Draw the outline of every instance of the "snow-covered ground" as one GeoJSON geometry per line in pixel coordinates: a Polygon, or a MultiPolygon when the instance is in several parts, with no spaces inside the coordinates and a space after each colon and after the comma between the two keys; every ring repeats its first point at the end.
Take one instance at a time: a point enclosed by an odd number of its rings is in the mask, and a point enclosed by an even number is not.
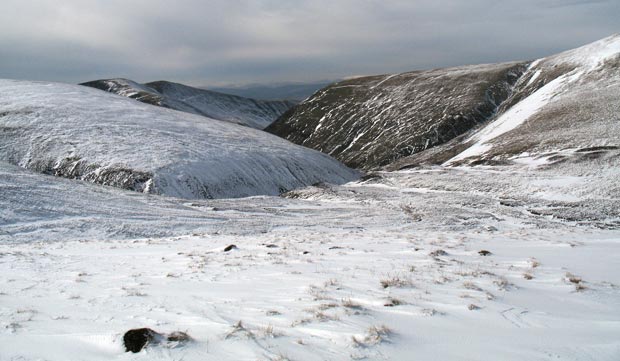
{"type": "MultiPolygon", "coordinates": [[[[143,194],[37,174],[5,164],[0,165],[0,360],[559,360],[617,360],[620,356],[620,230],[616,159],[549,165],[548,156],[524,155],[515,160],[518,165],[501,167],[439,167],[370,175],[366,180],[341,186],[317,186],[290,192],[286,196],[192,201],[143,194]],[[123,352],[122,333],[135,327],[150,327],[160,332],[185,331],[195,340],[187,345],[154,345],[137,354],[123,352]],[[224,248],[233,243],[237,248],[225,253],[224,248]]],[[[578,153],[566,150],[565,157],[578,157],[578,153]]]]}

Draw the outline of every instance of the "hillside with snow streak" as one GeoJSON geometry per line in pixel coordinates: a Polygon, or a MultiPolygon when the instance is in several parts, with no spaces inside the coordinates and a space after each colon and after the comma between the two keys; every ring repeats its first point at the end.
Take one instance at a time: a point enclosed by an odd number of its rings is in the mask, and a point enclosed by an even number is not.
{"type": "Polygon", "coordinates": [[[516,84],[510,97],[500,107],[495,117],[487,124],[443,146],[418,154],[395,164],[391,168],[395,168],[422,163],[438,163],[445,162],[448,166],[466,163],[477,163],[504,162],[533,155],[550,159],[555,163],[567,161],[562,151],[575,150],[594,158],[599,157],[612,150],[620,149],[620,101],[620,35],[615,35],[579,48],[531,62],[516,84]]]}
{"type": "Polygon", "coordinates": [[[250,128],[182,112],[152,106],[83,86],[55,83],[0,80],[0,160],[39,172],[147,193],[154,193],[186,198],[214,198],[271,195],[320,182],[342,183],[356,178],[358,174],[328,156],[296,145],[272,135],[250,128]]]}
{"type": "Polygon", "coordinates": [[[267,129],[296,143],[325,152],[353,167],[368,169],[397,169],[425,164],[453,164],[502,161],[524,153],[542,153],[553,157],[557,151],[572,149],[590,153],[620,147],[617,136],[620,129],[620,37],[615,35],[577,49],[534,61],[506,64],[469,66],[354,79],[333,84],[285,114],[267,129]]]}
{"type": "Polygon", "coordinates": [[[265,128],[295,104],[284,100],[258,100],[192,87],[177,83],[164,81],[158,81],[145,84],[141,84],[127,79],[105,79],[82,83],[81,85],[92,87],[134,99],[146,103],[200,115],[210,118],[226,121],[259,129],[265,128]]]}
{"type": "Polygon", "coordinates": [[[322,151],[355,168],[371,169],[387,165],[399,159],[446,142],[468,131],[491,117],[499,105],[509,96],[511,88],[525,69],[524,63],[506,63],[494,65],[480,65],[357,78],[336,83],[321,90],[313,96],[286,113],[270,126],[266,130],[298,144],[322,151]]]}

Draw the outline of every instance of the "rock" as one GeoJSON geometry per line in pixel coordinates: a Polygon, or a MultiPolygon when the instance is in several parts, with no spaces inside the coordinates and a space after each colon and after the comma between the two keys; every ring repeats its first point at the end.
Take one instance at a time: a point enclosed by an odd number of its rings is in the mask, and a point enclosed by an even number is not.
{"type": "Polygon", "coordinates": [[[123,337],[124,346],[127,352],[139,353],[146,345],[155,341],[159,342],[164,336],[151,329],[147,328],[140,328],[138,329],[133,329],[126,332],[123,337]]]}
{"type": "Polygon", "coordinates": [[[150,344],[158,344],[164,342],[169,342],[167,346],[172,347],[179,344],[186,343],[193,339],[185,332],[177,331],[171,333],[167,335],[159,333],[149,328],[140,328],[138,329],[133,329],[126,332],[123,337],[123,341],[126,352],[130,352],[137,353],[150,344]]]}
{"type": "Polygon", "coordinates": [[[236,245],[232,244],[224,248],[224,252],[228,252],[234,249],[238,249],[238,247],[236,245]]]}

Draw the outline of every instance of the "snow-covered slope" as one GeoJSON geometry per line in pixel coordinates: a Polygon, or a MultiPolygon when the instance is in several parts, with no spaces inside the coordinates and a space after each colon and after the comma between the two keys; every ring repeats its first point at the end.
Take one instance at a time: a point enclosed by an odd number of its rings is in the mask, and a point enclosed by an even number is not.
{"type": "Polygon", "coordinates": [[[215,119],[227,121],[260,129],[265,128],[295,104],[288,101],[272,101],[258,100],[191,87],[177,83],[162,81],[141,84],[125,79],[105,79],[82,83],[81,85],[92,87],[135,99],[146,103],[200,115],[215,119]]]}
{"type": "Polygon", "coordinates": [[[325,152],[354,167],[371,168],[388,165],[388,169],[397,169],[425,163],[431,164],[498,161],[524,153],[548,153],[562,150],[620,146],[620,63],[620,35],[614,35],[583,47],[531,62],[512,65],[477,66],[445,69],[357,79],[332,85],[284,115],[267,129],[294,142],[325,152]]]}
{"type": "Polygon", "coordinates": [[[67,84],[0,80],[0,159],[36,171],[144,192],[191,198],[241,197],[262,194],[274,194],[318,182],[342,183],[354,179],[357,174],[324,154],[294,145],[282,139],[258,130],[191,114],[148,105],[91,88],[67,84]]]}
{"type": "Polygon", "coordinates": [[[504,159],[524,152],[533,153],[541,153],[570,148],[587,150],[596,147],[620,147],[620,62],[620,35],[616,35],[571,51],[534,61],[519,81],[512,96],[493,121],[463,141],[469,147],[447,161],[452,164],[467,159],[477,161],[504,159]]]}
{"type": "Polygon", "coordinates": [[[443,143],[463,133],[492,116],[499,104],[509,96],[511,87],[525,69],[520,62],[494,65],[481,65],[358,78],[336,83],[323,89],[285,114],[270,126],[266,130],[299,144],[328,153],[351,167],[369,169],[387,165],[395,160],[443,143]]]}

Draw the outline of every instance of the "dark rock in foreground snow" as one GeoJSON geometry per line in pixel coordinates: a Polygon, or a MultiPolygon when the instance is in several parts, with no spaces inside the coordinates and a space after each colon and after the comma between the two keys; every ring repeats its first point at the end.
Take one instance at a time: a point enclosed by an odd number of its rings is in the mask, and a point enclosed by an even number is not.
{"type": "Polygon", "coordinates": [[[158,342],[165,337],[151,329],[147,328],[141,328],[139,329],[133,329],[126,332],[123,337],[123,341],[125,348],[126,352],[131,352],[136,353],[140,352],[143,348],[154,341],[158,342]]]}
{"type": "Polygon", "coordinates": [[[143,349],[151,344],[157,344],[164,343],[169,346],[172,346],[189,342],[193,339],[186,333],[178,331],[168,334],[168,335],[159,333],[149,328],[140,328],[138,329],[133,329],[126,332],[123,337],[123,343],[125,347],[125,351],[128,352],[138,353],[143,349]]]}

